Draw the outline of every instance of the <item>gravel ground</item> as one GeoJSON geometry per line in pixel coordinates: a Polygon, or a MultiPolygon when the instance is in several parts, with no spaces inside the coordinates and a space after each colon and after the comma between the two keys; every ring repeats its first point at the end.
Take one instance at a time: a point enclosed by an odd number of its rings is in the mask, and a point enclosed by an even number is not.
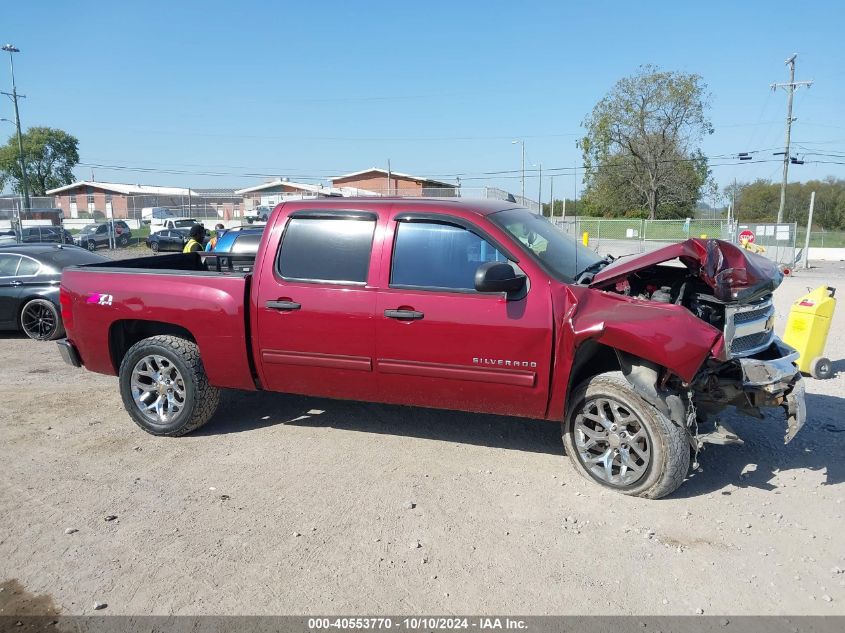
{"type": "MultiPolygon", "coordinates": [[[[845,614],[845,505],[845,408],[845,310],[838,310],[827,350],[840,374],[825,383],[807,379],[809,424],[788,447],[783,445],[784,423],[776,415],[762,422],[738,417],[732,424],[747,442],[744,446],[708,448],[701,456],[702,467],[669,499],[650,501],[616,495],[580,479],[563,456],[557,425],[546,422],[269,394],[226,393],[222,409],[202,431],[181,439],[155,438],[135,428],[121,406],[116,380],[65,366],[53,344],[38,344],[8,333],[0,338],[4,368],[0,384],[0,518],[0,614],[36,612],[93,613],[95,602],[106,604],[100,614],[469,613],[580,614],[845,614]]],[[[829,264],[786,280],[776,294],[778,330],[782,332],[790,303],[812,286],[845,284],[845,264],[829,264]]]]}

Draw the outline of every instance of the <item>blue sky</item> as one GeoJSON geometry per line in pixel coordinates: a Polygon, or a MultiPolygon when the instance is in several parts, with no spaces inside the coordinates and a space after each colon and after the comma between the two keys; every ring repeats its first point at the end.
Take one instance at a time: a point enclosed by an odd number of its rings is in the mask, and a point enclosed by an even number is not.
{"type": "MultiPolygon", "coordinates": [[[[528,163],[542,163],[546,170],[582,163],[576,144],[584,117],[616,81],[646,63],[702,75],[712,95],[711,118],[717,131],[703,142],[704,152],[713,157],[756,149],[765,161],[783,144],[786,94],[769,90],[769,83],[788,80],[784,59],[798,51],[797,79],[815,79],[814,87],[796,92],[793,135],[797,151],[845,155],[845,51],[840,30],[845,22],[845,3],[833,1],[806,3],[772,1],[714,2],[428,2],[69,2],[31,0],[3,5],[0,38],[21,48],[15,60],[23,126],[44,125],[65,129],[79,138],[83,164],[145,168],[144,172],[93,167],[97,180],[191,186],[241,186],[278,174],[296,179],[319,178],[391,162],[393,170],[444,178],[463,173],[464,186],[497,185],[519,192],[519,178],[489,177],[484,172],[520,169],[520,154],[512,139],[524,138],[528,163]]],[[[762,178],[780,179],[779,162],[713,167],[718,184],[762,178]]],[[[812,160],[845,162],[845,158],[806,155],[807,164],[790,169],[790,180],[845,175],[845,165],[808,163],[812,160]]],[[[572,196],[577,183],[570,169],[555,180],[556,194],[572,196]]],[[[0,83],[5,91],[11,81],[3,58],[0,83]]],[[[13,118],[10,102],[0,104],[0,117],[13,118]]],[[[91,166],[80,166],[77,175],[90,179],[91,166]]],[[[536,198],[536,176],[525,187],[536,198]]],[[[13,129],[2,122],[3,137],[13,129]]]]}

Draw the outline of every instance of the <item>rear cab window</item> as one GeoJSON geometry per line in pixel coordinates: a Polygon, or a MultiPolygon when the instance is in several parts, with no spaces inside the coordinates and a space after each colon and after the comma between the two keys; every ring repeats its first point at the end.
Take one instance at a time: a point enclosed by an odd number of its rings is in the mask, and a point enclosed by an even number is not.
{"type": "Polygon", "coordinates": [[[276,261],[276,273],[285,280],[314,283],[325,283],[353,285],[366,285],[369,272],[373,241],[377,218],[375,214],[360,212],[309,212],[294,212],[289,218],[283,235],[276,261]]]}

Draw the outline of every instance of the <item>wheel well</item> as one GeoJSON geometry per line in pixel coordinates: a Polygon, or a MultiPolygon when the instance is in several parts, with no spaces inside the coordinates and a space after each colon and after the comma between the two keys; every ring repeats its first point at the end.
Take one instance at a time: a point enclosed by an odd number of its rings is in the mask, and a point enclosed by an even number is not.
{"type": "Polygon", "coordinates": [[[621,367],[615,349],[592,340],[587,340],[578,347],[572,365],[567,392],[570,395],[576,387],[593,376],[608,372],[620,371],[621,367]]]}
{"type": "Polygon", "coordinates": [[[146,338],[159,335],[170,335],[180,337],[195,343],[195,338],[186,328],[170,323],[145,320],[121,320],[112,324],[109,333],[109,348],[111,360],[116,373],[118,372],[123,358],[128,350],[136,343],[146,338]]]}

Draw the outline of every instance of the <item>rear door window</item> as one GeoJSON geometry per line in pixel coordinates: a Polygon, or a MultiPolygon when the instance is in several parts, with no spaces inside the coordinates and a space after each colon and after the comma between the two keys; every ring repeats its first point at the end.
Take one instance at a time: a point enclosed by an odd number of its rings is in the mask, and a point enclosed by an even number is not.
{"type": "Polygon", "coordinates": [[[277,270],[283,278],[290,280],[336,283],[366,284],[371,256],[373,237],[376,221],[368,217],[364,219],[339,215],[335,217],[293,217],[289,219],[283,238],[277,261],[277,270]]]}
{"type": "Polygon", "coordinates": [[[17,255],[5,254],[0,254],[0,277],[10,277],[15,276],[21,257],[17,255]]]}

